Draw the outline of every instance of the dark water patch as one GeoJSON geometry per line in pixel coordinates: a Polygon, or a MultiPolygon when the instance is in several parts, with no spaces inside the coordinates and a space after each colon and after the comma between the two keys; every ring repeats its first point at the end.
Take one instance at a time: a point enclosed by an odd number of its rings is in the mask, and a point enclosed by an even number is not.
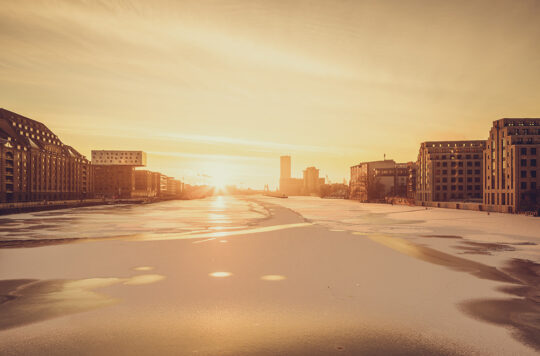
{"type": "Polygon", "coordinates": [[[3,330],[53,318],[93,309],[115,303],[114,299],[95,293],[93,289],[118,283],[118,278],[95,278],[75,281],[65,280],[53,280],[45,281],[24,279],[20,280],[8,280],[0,281],[0,294],[3,301],[0,305],[0,330],[3,330]]]}
{"type": "Polygon", "coordinates": [[[514,298],[506,299],[490,299],[472,300],[464,302],[460,304],[460,309],[469,315],[475,318],[489,323],[511,328],[513,337],[522,342],[532,347],[536,350],[540,351],[540,264],[528,260],[518,259],[513,259],[503,267],[503,271],[522,284],[521,286],[504,286],[499,288],[500,291],[515,296],[514,298]]]}
{"type": "Polygon", "coordinates": [[[537,243],[526,241],[528,242],[520,242],[512,243],[508,243],[508,245],[523,246],[532,246],[537,245],[537,243]]]}
{"type": "Polygon", "coordinates": [[[19,248],[40,247],[47,246],[64,244],[80,242],[87,242],[93,240],[97,240],[99,239],[79,238],[61,238],[57,239],[18,239],[4,240],[0,240],[0,249],[9,248],[19,248]]]}
{"type": "Polygon", "coordinates": [[[421,237],[430,238],[437,238],[454,239],[463,239],[463,237],[455,235],[420,235],[421,237]]]}
{"type": "Polygon", "coordinates": [[[515,248],[506,244],[498,243],[484,243],[468,241],[464,241],[459,245],[453,247],[463,252],[461,253],[467,254],[492,255],[492,252],[496,252],[515,251],[515,248]]]}
{"type": "Polygon", "coordinates": [[[439,251],[429,247],[415,244],[405,239],[380,235],[367,236],[371,239],[385,245],[395,250],[415,258],[431,263],[447,267],[454,270],[466,272],[480,278],[494,281],[520,284],[520,280],[517,280],[510,275],[494,267],[439,251]]]}
{"type": "MultiPolygon", "coordinates": [[[[540,351],[540,264],[532,261],[521,259],[513,259],[500,269],[474,261],[455,256],[424,246],[418,245],[404,239],[385,236],[368,236],[373,240],[415,258],[431,263],[448,267],[454,270],[463,271],[480,278],[513,284],[499,287],[500,291],[515,296],[515,298],[507,299],[487,299],[466,301],[459,304],[459,309],[473,318],[512,329],[512,336],[521,342],[540,351]]],[[[486,244],[490,245],[502,245],[500,244],[486,244]]]]}

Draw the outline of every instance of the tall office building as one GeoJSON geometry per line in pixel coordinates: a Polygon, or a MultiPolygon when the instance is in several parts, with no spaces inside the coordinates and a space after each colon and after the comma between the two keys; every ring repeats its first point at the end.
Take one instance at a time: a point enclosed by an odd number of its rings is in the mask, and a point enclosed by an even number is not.
{"type": "Polygon", "coordinates": [[[308,167],[303,172],[303,188],[302,190],[303,194],[307,195],[319,193],[321,186],[324,184],[325,180],[324,178],[319,178],[319,170],[315,167],[308,167]]]}
{"type": "Polygon", "coordinates": [[[540,151],[540,118],[504,118],[493,122],[484,152],[484,186],[483,203],[501,212],[513,212],[540,209],[540,173],[539,169],[540,151]]]}
{"type": "Polygon", "coordinates": [[[291,178],[291,157],[289,156],[281,156],[280,159],[280,179],[286,179],[291,178]]]}
{"type": "Polygon", "coordinates": [[[280,156],[280,171],[279,190],[282,194],[291,195],[301,195],[303,190],[303,179],[291,178],[291,156],[280,156]]]}
{"type": "Polygon", "coordinates": [[[472,141],[433,141],[421,143],[417,162],[416,193],[416,199],[418,203],[424,202],[463,201],[482,201],[482,157],[483,151],[486,146],[486,141],[480,140],[472,141]]]}
{"type": "Polygon", "coordinates": [[[72,147],[65,144],[49,129],[42,123],[7,110],[0,108],[0,202],[21,202],[51,200],[75,200],[93,197],[93,180],[92,167],[87,159],[72,147]]]}

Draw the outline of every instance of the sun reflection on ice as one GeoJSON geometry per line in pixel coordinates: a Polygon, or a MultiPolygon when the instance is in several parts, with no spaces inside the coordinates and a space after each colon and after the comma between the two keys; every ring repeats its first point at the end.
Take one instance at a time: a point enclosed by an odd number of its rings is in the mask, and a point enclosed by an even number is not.
{"type": "Polygon", "coordinates": [[[224,278],[229,277],[233,274],[229,272],[220,271],[218,272],[214,272],[209,274],[209,276],[216,278],[224,278]]]}

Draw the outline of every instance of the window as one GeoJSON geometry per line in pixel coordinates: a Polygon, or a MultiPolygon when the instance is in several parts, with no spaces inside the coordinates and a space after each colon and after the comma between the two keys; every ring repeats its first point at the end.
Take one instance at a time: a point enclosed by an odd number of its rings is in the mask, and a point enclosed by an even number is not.
{"type": "Polygon", "coordinates": [[[521,148],[520,151],[521,155],[526,155],[527,153],[527,149],[525,148],[521,148]]]}
{"type": "Polygon", "coordinates": [[[532,155],[536,155],[536,148],[531,148],[530,151],[531,156],[532,155]]]}
{"type": "Polygon", "coordinates": [[[521,182],[521,189],[527,189],[527,182],[521,182]]]}
{"type": "Polygon", "coordinates": [[[522,167],[526,167],[527,165],[527,160],[525,159],[521,159],[521,165],[522,167]]]}
{"type": "Polygon", "coordinates": [[[475,188],[475,190],[481,190],[481,186],[480,185],[476,185],[475,188]]]}
{"type": "Polygon", "coordinates": [[[520,173],[520,177],[522,178],[526,178],[527,176],[527,171],[522,170],[520,173]]]}
{"type": "Polygon", "coordinates": [[[537,165],[537,160],[535,159],[531,159],[531,165],[532,167],[536,167],[537,165]]]}
{"type": "Polygon", "coordinates": [[[480,174],[480,170],[475,170],[475,174],[480,174]]]}
{"type": "Polygon", "coordinates": [[[531,189],[536,189],[536,182],[531,182],[531,189]]]}
{"type": "Polygon", "coordinates": [[[471,170],[467,170],[467,174],[471,175],[473,171],[471,170]]]}
{"type": "Polygon", "coordinates": [[[467,163],[467,167],[472,167],[472,165],[473,165],[471,161],[468,161],[467,163]]]}
{"type": "Polygon", "coordinates": [[[467,190],[470,190],[468,191],[472,190],[472,185],[468,185],[467,188],[467,190]]]}
{"type": "Polygon", "coordinates": [[[532,170],[534,171],[530,171],[530,174],[532,178],[536,178],[537,174],[536,176],[536,171],[532,170]]]}

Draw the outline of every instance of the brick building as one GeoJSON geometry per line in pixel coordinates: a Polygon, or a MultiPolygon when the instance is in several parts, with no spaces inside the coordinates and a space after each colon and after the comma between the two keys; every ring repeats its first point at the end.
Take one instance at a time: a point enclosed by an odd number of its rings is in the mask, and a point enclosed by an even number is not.
{"type": "Polygon", "coordinates": [[[0,108],[0,202],[18,202],[64,200],[75,200],[93,197],[93,180],[92,167],[89,161],[72,147],[65,144],[49,129],[42,123],[7,110],[0,108]]]}

